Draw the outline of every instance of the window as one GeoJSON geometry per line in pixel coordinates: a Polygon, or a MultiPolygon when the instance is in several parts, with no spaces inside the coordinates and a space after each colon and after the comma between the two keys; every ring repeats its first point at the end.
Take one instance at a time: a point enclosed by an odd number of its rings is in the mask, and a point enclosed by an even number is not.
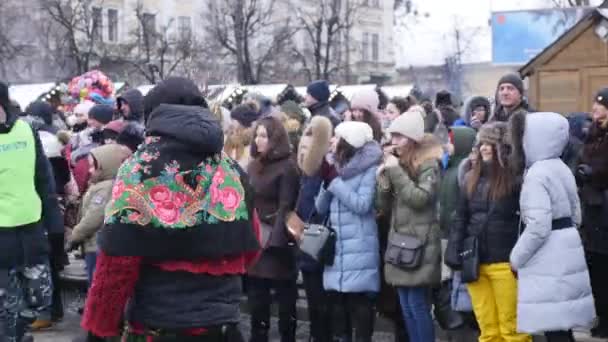
{"type": "Polygon", "coordinates": [[[369,59],[369,34],[367,33],[363,33],[362,42],[362,60],[364,61],[368,61],[369,59]]]}
{"type": "Polygon", "coordinates": [[[94,41],[102,41],[102,8],[98,7],[93,7],[91,17],[92,21],[92,25],[91,34],[94,41]]]}
{"type": "Polygon", "coordinates": [[[114,9],[108,9],[107,15],[108,19],[107,21],[108,27],[108,40],[111,42],[116,42],[118,39],[118,10],[114,9]]]}
{"type": "Polygon", "coordinates": [[[181,16],[179,17],[178,18],[178,30],[180,39],[185,41],[190,40],[192,32],[191,18],[186,16],[181,16]]]}
{"type": "Polygon", "coordinates": [[[379,61],[379,35],[377,34],[372,34],[372,61],[377,62],[379,61]]]}
{"type": "Polygon", "coordinates": [[[150,45],[154,45],[156,40],[156,21],[155,14],[144,13],[142,17],[142,31],[143,29],[142,35],[144,39],[148,41],[150,45]]]}

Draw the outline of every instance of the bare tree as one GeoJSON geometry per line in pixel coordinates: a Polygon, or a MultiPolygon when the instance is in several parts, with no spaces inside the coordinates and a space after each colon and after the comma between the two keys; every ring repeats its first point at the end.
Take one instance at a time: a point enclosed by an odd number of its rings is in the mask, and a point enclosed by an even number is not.
{"type": "Polygon", "coordinates": [[[590,4],[589,0],[552,0],[553,6],[559,8],[574,7],[578,7],[589,6],[590,4]]]}
{"type": "MultiPolygon", "coordinates": [[[[48,38],[52,36],[56,39],[47,43],[48,52],[52,55],[61,55],[70,59],[74,66],[73,73],[81,74],[89,70],[92,64],[101,57],[100,46],[102,40],[101,13],[101,7],[91,7],[91,0],[40,0],[40,4],[45,20],[41,20],[41,28],[40,32],[48,38]],[[59,50],[65,51],[65,55],[57,51],[59,50]]],[[[65,63],[58,58],[59,63],[65,63]]]]}
{"type": "Polygon", "coordinates": [[[209,38],[219,45],[225,51],[227,56],[232,58],[236,68],[238,81],[245,84],[255,84],[260,82],[272,60],[286,42],[292,37],[295,32],[290,26],[289,18],[281,18],[275,13],[276,5],[276,0],[227,0],[219,1],[211,0],[209,2],[206,20],[209,24],[206,28],[209,38]]]}
{"type": "Polygon", "coordinates": [[[25,41],[21,40],[15,29],[19,22],[23,21],[22,13],[16,10],[16,4],[12,3],[12,1],[0,1],[0,60],[2,60],[0,67],[0,71],[4,77],[6,74],[6,69],[8,66],[8,62],[24,54],[29,46],[25,41]]]}
{"type": "Polygon", "coordinates": [[[359,9],[363,6],[361,1],[351,0],[315,0],[315,4],[303,8],[297,0],[291,3],[292,12],[296,15],[298,26],[304,37],[304,43],[293,47],[293,52],[302,65],[309,81],[313,79],[330,79],[343,70],[348,80],[350,77],[350,55],[352,49],[350,33],[357,17],[359,9]]]}

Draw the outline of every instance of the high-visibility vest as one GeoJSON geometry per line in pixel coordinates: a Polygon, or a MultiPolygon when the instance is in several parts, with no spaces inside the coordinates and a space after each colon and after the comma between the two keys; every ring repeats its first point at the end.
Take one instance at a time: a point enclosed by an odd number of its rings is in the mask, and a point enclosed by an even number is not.
{"type": "Polygon", "coordinates": [[[36,160],[36,150],[34,133],[31,127],[25,122],[21,120],[17,120],[9,133],[0,134],[0,229],[12,228],[37,222],[41,219],[42,211],[42,203],[35,186],[36,160]]]}

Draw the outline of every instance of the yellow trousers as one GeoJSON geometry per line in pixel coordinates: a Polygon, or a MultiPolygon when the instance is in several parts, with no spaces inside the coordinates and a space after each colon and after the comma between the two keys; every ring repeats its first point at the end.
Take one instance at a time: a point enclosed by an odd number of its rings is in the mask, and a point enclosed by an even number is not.
{"type": "Polygon", "coordinates": [[[532,342],[531,336],[517,333],[517,323],[516,319],[517,309],[517,281],[511,271],[510,263],[494,263],[480,265],[480,275],[478,280],[472,283],[467,284],[467,286],[472,302],[475,315],[481,331],[479,342],[532,342]]]}

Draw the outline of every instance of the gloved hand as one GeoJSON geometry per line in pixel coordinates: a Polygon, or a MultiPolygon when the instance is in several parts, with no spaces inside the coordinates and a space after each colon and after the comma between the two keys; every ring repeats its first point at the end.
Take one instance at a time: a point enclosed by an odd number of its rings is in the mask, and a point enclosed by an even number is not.
{"type": "Polygon", "coordinates": [[[332,165],[324,161],[321,168],[321,177],[323,180],[324,184],[323,185],[326,190],[329,185],[338,175],[337,171],[334,165],[332,165]]]}
{"type": "Polygon", "coordinates": [[[588,181],[591,176],[593,171],[591,167],[586,164],[582,164],[577,167],[577,169],[575,175],[576,180],[578,185],[582,185],[584,183],[588,181]]]}

